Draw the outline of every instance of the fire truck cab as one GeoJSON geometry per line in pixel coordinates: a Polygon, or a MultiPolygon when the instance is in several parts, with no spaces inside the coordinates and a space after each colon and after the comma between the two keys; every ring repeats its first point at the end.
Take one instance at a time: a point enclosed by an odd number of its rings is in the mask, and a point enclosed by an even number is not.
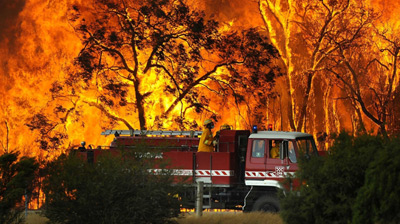
{"type": "MultiPolygon", "coordinates": [[[[244,200],[244,210],[260,211],[280,211],[279,201],[276,194],[278,189],[282,188],[282,182],[286,177],[294,175],[298,168],[297,160],[300,155],[310,156],[318,154],[312,135],[304,133],[296,132],[268,131],[262,131],[251,134],[248,139],[248,145],[246,157],[245,176],[245,185],[250,188],[244,200]]],[[[295,186],[289,186],[290,189],[295,186]]]]}
{"type": "MultiPolygon", "coordinates": [[[[168,160],[169,164],[167,168],[172,170],[172,175],[187,176],[188,181],[186,190],[182,196],[183,202],[182,206],[188,208],[194,208],[196,199],[196,188],[197,182],[202,181],[204,185],[203,208],[218,209],[241,209],[245,211],[263,211],[278,212],[280,208],[276,192],[282,187],[281,183],[289,175],[293,175],[298,168],[297,161],[302,152],[305,156],[318,155],[312,135],[298,132],[266,131],[259,131],[255,130],[251,133],[247,130],[220,130],[219,139],[214,152],[197,152],[201,131],[165,131],[109,130],[102,133],[104,135],[116,134],[108,150],[117,150],[121,148],[134,150],[139,143],[146,142],[147,147],[162,147],[163,151],[158,158],[168,160]]],[[[94,162],[96,158],[104,149],[79,150],[80,156],[86,156],[89,162],[94,162]]]]}

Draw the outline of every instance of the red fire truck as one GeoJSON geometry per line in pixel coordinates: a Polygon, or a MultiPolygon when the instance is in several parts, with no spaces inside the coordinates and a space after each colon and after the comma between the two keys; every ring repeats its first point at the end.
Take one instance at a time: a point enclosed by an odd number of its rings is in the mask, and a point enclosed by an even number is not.
{"type": "MultiPolygon", "coordinates": [[[[191,184],[187,185],[187,190],[183,196],[185,202],[184,207],[194,208],[196,200],[196,183],[200,181],[204,182],[203,208],[218,209],[241,209],[245,211],[263,211],[278,212],[280,207],[276,192],[282,187],[281,182],[289,175],[293,175],[298,168],[297,161],[301,151],[305,156],[318,155],[312,135],[298,132],[266,131],[258,131],[254,126],[252,132],[245,130],[221,130],[214,152],[197,152],[201,131],[150,131],[128,130],[109,130],[102,133],[102,135],[116,135],[108,150],[115,150],[121,147],[134,150],[139,143],[146,142],[148,146],[168,148],[159,155],[158,159],[167,159],[171,164],[167,167],[172,170],[172,175],[186,176],[191,184]]],[[[88,149],[79,151],[91,163],[103,149],[88,149]]]]}

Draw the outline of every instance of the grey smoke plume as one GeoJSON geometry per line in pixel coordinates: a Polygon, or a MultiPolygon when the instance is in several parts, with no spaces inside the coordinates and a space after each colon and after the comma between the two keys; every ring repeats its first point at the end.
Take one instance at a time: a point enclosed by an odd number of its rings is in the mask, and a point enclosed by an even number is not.
{"type": "Polygon", "coordinates": [[[13,44],[13,40],[15,40],[15,36],[19,26],[18,21],[18,16],[19,14],[23,9],[25,5],[26,0],[0,0],[0,41],[2,42],[6,39],[10,40],[9,44],[13,44]]]}
{"type": "MultiPolygon", "coordinates": [[[[5,93],[8,89],[12,88],[14,80],[9,73],[9,67],[8,60],[11,56],[12,52],[16,49],[16,43],[18,31],[19,30],[18,17],[19,13],[23,10],[26,0],[0,0],[0,59],[1,57],[0,66],[0,84],[1,82],[0,91],[1,93],[5,93]]],[[[0,101],[1,105],[3,103],[0,101]]]]}

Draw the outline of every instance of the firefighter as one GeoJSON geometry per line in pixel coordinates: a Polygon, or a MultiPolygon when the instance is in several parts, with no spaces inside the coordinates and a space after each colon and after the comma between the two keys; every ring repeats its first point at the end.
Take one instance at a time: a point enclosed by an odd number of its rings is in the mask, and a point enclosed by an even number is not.
{"type": "Polygon", "coordinates": [[[214,137],[214,145],[216,149],[214,150],[218,152],[219,152],[219,145],[220,133],[221,130],[231,130],[231,126],[228,124],[223,124],[220,128],[220,130],[216,132],[215,136],[214,137]]]}
{"type": "Polygon", "coordinates": [[[279,142],[275,140],[274,139],[272,147],[270,151],[270,157],[273,158],[278,158],[279,156],[279,142]]]}
{"type": "Polygon", "coordinates": [[[220,128],[220,130],[231,130],[231,126],[228,124],[223,124],[220,128]]]}
{"type": "Polygon", "coordinates": [[[87,150],[86,149],[85,147],[86,143],[87,142],[83,141],[82,140],[81,145],[78,149],[78,150],[83,151],[87,150]]]}
{"type": "Polygon", "coordinates": [[[216,132],[216,134],[214,138],[217,143],[219,141],[220,133],[221,130],[231,130],[231,126],[228,124],[223,124],[220,128],[220,130],[216,132]]]}
{"type": "Polygon", "coordinates": [[[214,129],[214,124],[211,119],[208,119],[204,121],[204,127],[202,135],[201,134],[198,150],[198,152],[213,152],[214,146],[213,148],[214,141],[215,143],[214,138],[212,132],[213,127],[214,129]]]}

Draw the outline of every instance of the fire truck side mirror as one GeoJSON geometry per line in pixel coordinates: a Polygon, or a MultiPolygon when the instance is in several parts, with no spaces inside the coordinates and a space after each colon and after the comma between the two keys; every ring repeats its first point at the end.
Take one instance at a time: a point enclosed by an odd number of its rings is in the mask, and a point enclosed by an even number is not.
{"type": "Polygon", "coordinates": [[[287,157],[288,147],[288,141],[283,141],[280,145],[280,154],[279,152],[280,158],[281,160],[285,159],[287,157]]]}

